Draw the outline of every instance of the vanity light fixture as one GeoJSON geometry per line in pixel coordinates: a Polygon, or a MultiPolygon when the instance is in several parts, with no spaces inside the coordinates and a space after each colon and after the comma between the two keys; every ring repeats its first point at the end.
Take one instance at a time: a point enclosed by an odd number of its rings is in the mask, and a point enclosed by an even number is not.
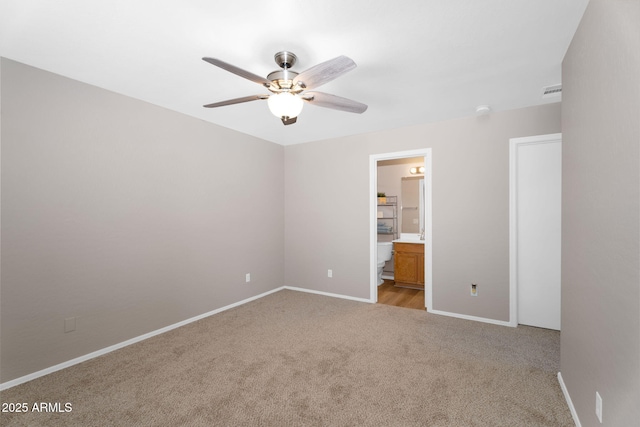
{"type": "Polygon", "coordinates": [[[410,169],[410,173],[413,174],[424,174],[425,170],[426,169],[422,166],[418,167],[411,167],[410,169]]]}

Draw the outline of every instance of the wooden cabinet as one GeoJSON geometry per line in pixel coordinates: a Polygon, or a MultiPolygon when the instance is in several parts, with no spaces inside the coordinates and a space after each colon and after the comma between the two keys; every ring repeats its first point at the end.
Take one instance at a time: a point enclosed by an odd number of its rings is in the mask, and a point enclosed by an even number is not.
{"type": "Polygon", "coordinates": [[[397,286],[418,289],[424,289],[424,244],[404,243],[394,243],[394,280],[397,286]]]}

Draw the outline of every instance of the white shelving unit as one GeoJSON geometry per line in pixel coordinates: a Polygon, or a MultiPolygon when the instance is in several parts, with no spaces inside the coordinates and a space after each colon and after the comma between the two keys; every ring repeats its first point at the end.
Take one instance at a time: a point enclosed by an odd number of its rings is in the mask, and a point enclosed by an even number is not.
{"type": "MultiPolygon", "coordinates": [[[[387,196],[383,198],[378,197],[377,211],[378,241],[381,242],[389,242],[397,239],[399,235],[398,232],[398,209],[397,196],[387,196]]],[[[388,279],[394,279],[393,258],[385,264],[382,277],[388,279]]]]}

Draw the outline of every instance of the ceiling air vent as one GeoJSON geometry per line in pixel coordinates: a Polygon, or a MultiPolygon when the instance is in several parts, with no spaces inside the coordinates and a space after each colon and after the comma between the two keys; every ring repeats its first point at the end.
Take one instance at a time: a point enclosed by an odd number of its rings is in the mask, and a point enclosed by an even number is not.
{"type": "Polygon", "coordinates": [[[543,88],[543,93],[542,98],[548,98],[558,96],[560,96],[562,91],[562,87],[561,83],[556,85],[548,86],[543,88]]]}

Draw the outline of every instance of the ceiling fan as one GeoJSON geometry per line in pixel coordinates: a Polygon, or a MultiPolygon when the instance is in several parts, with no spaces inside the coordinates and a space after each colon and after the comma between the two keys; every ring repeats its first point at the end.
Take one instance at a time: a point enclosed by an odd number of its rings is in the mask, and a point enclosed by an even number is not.
{"type": "Polygon", "coordinates": [[[274,60],[282,68],[272,72],[265,78],[259,76],[215,58],[206,57],[202,58],[206,62],[254,82],[264,86],[272,94],[254,95],[203,105],[207,108],[212,108],[258,100],[268,100],[268,106],[273,114],[281,119],[284,125],[296,123],[298,114],[301,112],[304,102],[322,107],[361,114],[367,109],[367,105],[348,99],[326,93],[306,90],[314,89],[334,79],[356,67],[355,62],[346,56],[340,56],[319,64],[300,73],[291,70],[297,60],[296,54],[286,51],[275,53],[274,60]]]}

